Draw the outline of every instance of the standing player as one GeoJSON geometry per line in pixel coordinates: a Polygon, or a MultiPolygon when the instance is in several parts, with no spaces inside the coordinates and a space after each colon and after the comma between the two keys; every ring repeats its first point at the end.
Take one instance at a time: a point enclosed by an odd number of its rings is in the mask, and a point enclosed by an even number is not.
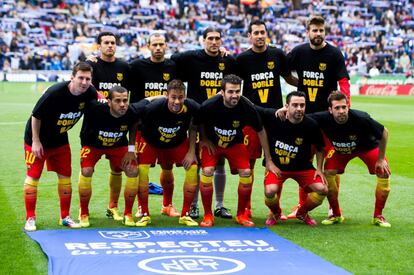
{"type": "MultiPolygon", "coordinates": [[[[292,76],[287,67],[287,60],[285,55],[282,50],[272,47],[267,44],[268,34],[265,22],[260,20],[254,20],[249,24],[248,31],[248,37],[251,43],[251,48],[236,57],[238,75],[243,79],[243,95],[258,106],[272,108],[281,108],[283,105],[281,88],[280,83],[280,75],[291,85],[297,86],[297,79],[292,76]]],[[[253,172],[256,159],[261,157],[261,149],[259,140],[255,131],[251,127],[247,126],[243,131],[245,138],[244,142],[248,149],[250,156],[250,166],[253,172]]],[[[250,204],[246,210],[248,216],[251,216],[250,208],[250,204]]]]}
{"type": "MultiPolygon", "coordinates": [[[[222,45],[222,35],[219,29],[208,27],[203,33],[204,49],[192,51],[176,54],[171,57],[177,64],[181,79],[188,82],[187,96],[200,104],[218,93],[221,85],[221,79],[226,75],[234,72],[235,68],[235,61],[233,57],[229,56],[221,56],[220,49],[222,45]]],[[[216,193],[216,206],[215,215],[224,218],[232,219],[232,215],[223,204],[223,200],[226,178],[224,166],[224,158],[218,162],[214,176],[215,178],[214,182],[216,193]]],[[[192,206],[190,214],[191,218],[198,218],[199,214],[197,205],[198,194],[192,206]]]]}
{"type": "Polygon", "coordinates": [[[109,89],[116,86],[128,87],[129,75],[129,67],[128,63],[116,57],[115,58],[117,42],[117,38],[113,32],[101,32],[96,39],[100,53],[99,57],[92,58],[93,61],[89,60],[87,61],[93,68],[93,74],[92,83],[100,94],[107,98],[109,89]]]}
{"type": "MultiPolygon", "coordinates": [[[[93,68],[92,83],[100,94],[106,98],[110,89],[115,86],[120,86],[128,88],[129,66],[127,62],[115,57],[117,43],[117,39],[114,33],[110,32],[103,32],[98,35],[97,40],[98,48],[100,51],[100,56],[96,58],[96,61],[87,61],[93,68]]],[[[109,218],[120,221],[123,219],[118,210],[118,200],[120,195],[122,184],[122,173],[111,171],[109,183],[110,191],[110,196],[109,203],[106,214],[109,218]]]]}
{"type": "Polygon", "coordinates": [[[201,158],[202,172],[200,184],[200,189],[204,210],[204,218],[200,225],[204,227],[211,227],[214,223],[214,219],[211,208],[213,189],[212,185],[214,169],[218,160],[224,157],[228,159],[230,167],[233,173],[239,173],[238,200],[237,214],[236,221],[240,224],[248,227],[255,226],[249,217],[245,215],[245,210],[247,202],[249,201],[252,189],[252,178],[247,149],[243,143],[243,137],[242,128],[249,125],[258,132],[258,135],[265,153],[266,163],[266,168],[275,173],[276,169],[270,157],[269,149],[266,134],[262,126],[259,115],[252,104],[246,99],[241,96],[241,85],[242,79],[235,75],[230,74],[224,77],[222,81],[220,94],[206,101],[202,104],[196,124],[200,125],[201,137],[201,158]]]}
{"type": "Polygon", "coordinates": [[[316,225],[316,221],[309,216],[308,212],[321,204],[328,192],[324,175],[322,170],[323,166],[324,154],[322,150],[324,142],[321,132],[316,122],[304,115],[305,111],[305,94],[302,92],[292,92],[287,95],[286,101],[287,115],[287,119],[283,121],[275,116],[275,109],[271,108],[261,109],[263,123],[267,133],[273,161],[278,168],[277,173],[267,172],[264,180],[265,188],[265,203],[271,211],[271,213],[266,221],[267,226],[275,225],[279,219],[281,215],[279,191],[286,179],[291,178],[297,181],[300,186],[309,194],[306,200],[297,211],[296,217],[305,223],[312,226],[316,225]],[[313,146],[316,150],[317,169],[315,169],[312,164],[313,146]]]}
{"type": "MultiPolygon", "coordinates": [[[[127,134],[131,127],[137,119],[136,115],[128,107],[128,91],[121,86],[115,86],[108,90],[108,104],[103,104],[96,102],[86,108],[85,115],[80,137],[82,148],[80,153],[81,161],[81,172],[79,176],[79,181],[78,188],[80,200],[80,212],[79,217],[81,227],[90,227],[89,216],[89,211],[88,207],[92,192],[92,188],[91,183],[95,165],[103,155],[109,160],[111,169],[111,174],[118,174],[124,171],[127,177],[124,191],[125,205],[125,216],[131,215],[134,200],[138,190],[138,175],[137,164],[129,165],[122,165],[122,161],[125,155],[128,151],[128,146],[127,134]]],[[[132,151],[135,152],[135,146],[132,144],[132,151]]],[[[129,225],[126,220],[125,225],[129,225]]]]}
{"type": "Polygon", "coordinates": [[[175,62],[169,59],[165,58],[165,55],[167,47],[166,39],[164,35],[160,33],[152,33],[148,39],[148,47],[151,53],[151,57],[144,59],[137,59],[132,61],[130,65],[130,82],[131,90],[130,103],[138,102],[140,100],[147,97],[153,96],[166,95],[167,93],[167,86],[169,82],[177,77],[177,71],[175,62]]]}
{"type": "Polygon", "coordinates": [[[339,205],[338,198],[338,189],[335,183],[335,175],[343,173],[348,162],[355,157],[359,157],[367,166],[370,174],[376,174],[377,179],[375,209],[372,223],[381,227],[391,227],[391,224],[386,221],[382,214],[390,189],[390,170],[385,155],[388,136],[388,130],[382,125],[370,117],[367,113],[356,110],[349,109],[349,103],[346,96],[341,92],[335,91],[328,97],[329,107],[329,111],[315,113],[312,116],[317,122],[330,141],[334,149],[333,154],[327,156],[324,168],[329,190],[328,197],[333,214],[322,223],[328,225],[335,223],[341,223],[343,219],[339,205]]]}
{"type": "MultiPolygon", "coordinates": [[[[309,43],[302,44],[294,48],[288,55],[289,69],[297,72],[298,78],[298,90],[306,93],[306,113],[311,113],[328,110],[328,105],[327,98],[331,92],[339,89],[347,96],[349,103],[350,95],[350,91],[349,76],[345,65],[344,58],[340,50],[325,41],[326,32],[325,31],[326,27],[324,18],[320,16],[312,16],[307,22],[306,26],[309,43]]],[[[306,193],[301,188],[299,191],[299,205],[306,200],[306,193]]],[[[292,218],[296,216],[294,211],[288,217],[292,218]]],[[[337,185],[339,187],[339,177],[337,177],[337,185]]],[[[328,153],[330,149],[324,151],[328,153]]]]}
{"type": "MultiPolygon", "coordinates": [[[[133,103],[145,98],[152,96],[167,95],[167,84],[178,75],[175,62],[164,57],[167,49],[166,39],[164,35],[160,33],[152,33],[148,39],[148,47],[151,53],[151,57],[144,59],[137,59],[131,62],[130,66],[131,74],[130,82],[131,90],[130,102],[133,103]]],[[[160,182],[163,190],[172,189],[172,174],[168,173],[161,173],[160,178],[160,182]]],[[[166,215],[177,217],[181,214],[172,206],[164,209],[166,215]]],[[[136,217],[140,218],[143,217],[138,198],[138,209],[136,217]]],[[[136,147],[138,148],[141,135],[140,131],[137,131],[136,140],[136,147]]],[[[164,197],[167,192],[163,192],[164,197]]]]}
{"type": "Polygon", "coordinates": [[[97,98],[96,90],[91,86],[92,72],[92,67],[84,62],[80,62],[74,66],[72,73],[71,80],[56,84],[47,89],[35,106],[29,119],[26,125],[24,140],[25,159],[27,167],[27,174],[24,185],[24,197],[26,209],[26,219],[25,230],[30,231],[36,231],[36,226],[35,221],[36,217],[35,212],[37,197],[37,189],[45,161],[49,171],[55,171],[58,178],[58,191],[60,203],[60,224],[72,228],[80,228],[79,224],[73,221],[69,215],[72,191],[71,184],[71,155],[67,132],[77,123],[83,114],[85,108],[90,101],[97,98]]]}
{"type": "Polygon", "coordinates": [[[162,213],[168,214],[171,210],[174,187],[173,165],[185,167],[186,172],[183,190],[183,206],[179,220],[179,224],[184,224],[188,226],[197,226],[198,224],[189,216],[190,206],[196,193],[197,183],[197,170],[195,150],[196,128],[192,122],[193,117],[199,109],[199,105],[195,101],[185,98],[185,87],[181,80],[173,80],[168,84],[167,91],[167,98],[157,100],[146,106],[143,111],[139,112],[142,116],[141,139],[139,144],[138,153],[139,163],[138,167],[139,173],[139,183],[138,194],[141,207],[141,211],[143,215],[135,225],[141,227],[146,226],[151,223],[150,213],[148,206],[148,186],[149,180],[148,176],[150,167],[158,162],[162,170],[161,174],[169,175],[170,183],[163,190],[164,195],[163,200],[162,213]],[[189,139],[187,136],[189,130],[189,139]]]}

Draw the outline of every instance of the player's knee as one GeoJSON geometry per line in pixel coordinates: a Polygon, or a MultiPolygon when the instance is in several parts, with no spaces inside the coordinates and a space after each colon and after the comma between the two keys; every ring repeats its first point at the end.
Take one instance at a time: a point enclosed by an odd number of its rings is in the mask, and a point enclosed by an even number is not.
{"type": "Polygon", "coordinates": [[[215,168],[214,170],[214,167],[205,167],[204,169],[203,167],[202,174],[203,175],[209,177],[213,176],[215,168]]]}
{"type": "Polygon", "coordinates": [[[39,179],[37,179],[27,176],[24,183],[25,187],[32,187],[37,188],[37,187],[39,183],[39,179]]]}
{"type": "Polygon", "coordinates": [[[308,196],[312,201],[318,205],[322,204],[323,201],[326,196],[327,195],[322,195],[316,192],[310,192],[308,196]]]}
{"type": "Polygon", "coordinates": [[[92,167],[83,167],[81,170],[81,172],[82,176],[87,177],[92,177],[92,176],[94,172],[94,168],[92,167]]]}
{"type": "Polygon", "coordinates": [[[315,192],[316,192],[320,195],[323,196],[327,196],[328,192],[328,187],[325,185],[323,185],[319,187],[315,192]]]}
{"type": "Polygon", "coordinates": [[[251,175],[251,169],[239,169],[239,173],[240,177],[250,177],[251,175]]]}
{"type": "Polygon", "coordinates": [[[272,184],[270,185],[266,185],[265,187],[264,194],[265,192],[265,197],[268,198],[273,198],[277,192],[278,190],[278,186],[276,184],[272,184]]]}
{"type": "Polygon", "coordinates": [[[126,176],[129,177],[134,178],[138,176],[138,170],[137,166],[133,165],[128,165],[125,170],[125,172],[124,170],[126,176]]]}

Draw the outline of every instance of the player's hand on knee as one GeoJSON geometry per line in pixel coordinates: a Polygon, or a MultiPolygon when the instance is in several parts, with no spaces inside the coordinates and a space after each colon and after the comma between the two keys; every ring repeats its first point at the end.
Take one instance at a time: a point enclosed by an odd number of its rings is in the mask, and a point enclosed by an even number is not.
{"type": "Polygon", "coordinates": [[[126,152],[121,162],[121,167],[125,172],[127,168],[128,170],[128,166],[130,166],[136,163],[137,159],[135,153],[136,152],[126,152]]]}
{"type": "Polygon", "coordinates": [[[270,160],[266,159],[266,169],[271,172],[275,174],[277,177],[281,177],[281,170],[274,164],[272,160],[270,160]]]}
{"type": "Polygon", "coordinates": [[[387,178],[390,176],[391,172],[387,162],[384,158],[383,160],[378,160],[375,165],[375,169],[376,173],[377,176],[383,178],[387,178]]]}
{"type": "Polygon", "coordinates": [[[314,178],[312,179],[316,179],[319,176],[321,179],[323,184],[326,185],[327,185],[327,181],[325,176],[323,172],[321,170],[317,169],[315,171],[314,178]]]}
{"type": "Polygon", "coordinates": [[[182,164],[185,170],[188,170],[191,166],[193,163],[197,163],[197,161],[196,157],[194,153],[188,152],[182,162],[182,164]]]}

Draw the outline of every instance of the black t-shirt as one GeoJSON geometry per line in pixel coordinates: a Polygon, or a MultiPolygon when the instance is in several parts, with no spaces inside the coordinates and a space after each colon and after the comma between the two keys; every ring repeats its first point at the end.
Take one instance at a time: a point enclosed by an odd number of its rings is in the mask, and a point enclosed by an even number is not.
{"type": "Polygon", "coordinates": [[[188,82],[187,97],[194,100],[200,104],[207,99],[213,96],[220,91],[221,79],[228,74],[234,73],[235,67],[235,59],[230,56],[221,57],[220,55],[214,57],[207,55],[204,50],[196,50],[194,51],[189,51],[182,53],[175,54],[170,58],[175,61],[178,67],[179,75],[180,79],[188,82]]]}
{"type": "Polygon", "coordinates": [[[319,50],[313,50],[308,43],[295,47],[288,55],[289,70],[297,72],[299,81],[298,90],[306,93],[306,113],[312,113],[320,111],[324,111],[328,109],[328,105],[327,98],[331,92],[337,90],[337,81],[344,78],[349,78],[342,53],[335,47],[327,43],[325,47],[319,50]]]}
{"type": "Polygon", "coordinates": [[[115,86],[121,86],[129,90],[128,80],[129,76],[129,67],[128,63],[120,59],[117,59],[113,62],[107,62],[98,57],[96,62],[86,61],[91,65],[93,69],[92,82],[97,91],[107,98],[108,96],[108,90],[115,86]]]}
{"type": "Polygon", "coordinates": [[[127,134],[133,124],[139,119],[135,112],[135,108],[128,108],[126,114],[117,118],[111,115],[109,107],[107,103],[100,103],[95,101],[86,108],[80,136],[82,146],[90,146],[94,148],[103,149],[119,147],[128,145],[127,134]]]}
{"type": "Polygon", "coordinates": [[[250,99],[254,104],[262,107],[277,108],[281,108],[283,105],[280,81],[280,76],[286,76],[290,74],[287,68],[287,59],[282,50],[269,46],[265,52],[261,53],[257,53],[250,49],[242,53],[236,58],[237,69],[237,75],[243,78],[243,95],[250,99]]]}
{"type": "Polygon", "coordinates": [[[142,118],[141,134],[149,144],[157,148],[174,148],[184,142],[188,135],[187,134],[191,120],[195,116],[199,109],[199,104],[190,99],[185,99],[183,109],[177,114],[171,112],[168,108],[168,102],[166,98],[161,98],[154,101],[147,105],[139,113],[142,118]]]}
{"type": "Polygon", "coordinates": [[[315,113],[310,115],[313,119],[315,119],[334,147],[336,152],[343,154],[350,154],[370,150],[378,146],[383,134],[384,126],[370,117],[368,113],[356,110],[349,110],[348,121],[344,124],[340,124],[336,123],[332,115],[328,111],[315,113]]]}
{"type": "MultiPolygon", "coordinates": [[[[68,140],[67,131],[73,127],[79,120],[83,114],[87,105],[93,100],[97,98],[97,94],[94,87],[90,86],[86,92],[78,96],[75,96],[70,93],[68,86],[70,82],[68,81],[55,84],[46,90],[36,104],[32,112],[32,116],[42,121],[39,134],[41,143],[44,148],[53,148],[68,144],[68,140]]],[[[24,140],[27,145],[32,145],[32,137],[31,116],[26,125],[24,140]]]]}
{"type": "Polygon", "coordinates": [[[146,59],[137,59],[133,61],[130,65],[131,71],[130,84],[131,90],[130,101],[131,103],[136,102],[146,97],[162,95],[167,93],[167,84],[172,80],[177,78],[177,70],[175,62],[169,59],[165,59],[164,62],[158,63],[152,62],[149,57],[146,59]]]}
{"type": "Polygon", "coordinates": [[[201,105],[199,114],[194,121],[196,125],[204,124],[205,133],[208,139],[214,144],[222,148],[228,148],[235,144],[243,142],[243,134],[242,130],[247,124],[253,128],[258,132],[263,129],[262,123],[258,113],[252,103],[243,97],[241,97],[239,103],[233,108],[229,108],[224,105],[222,96],[219,94],[207,100],[201,105]]]}
{"type": "Polygon", "coordinates": [[[261,108],[260,112],[268,137],[271,156],[273,161],[277,167],[283,171],[300,171],[314,169],[312,163],[313,155],[311,149],[313,145],[318,150],[322,150],[324,145],[324,141],[318,125],[315,121],[307,116],[304,117],[303,121],[297,124],[293,124],[288,120],[282,121],[275,116],[276,109],[270,108],[261,108]]]}

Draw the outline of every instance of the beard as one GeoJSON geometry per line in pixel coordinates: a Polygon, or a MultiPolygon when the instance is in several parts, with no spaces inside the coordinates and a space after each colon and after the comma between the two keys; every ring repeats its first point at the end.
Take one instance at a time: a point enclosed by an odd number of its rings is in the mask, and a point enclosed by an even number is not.
{"type": "Polygon", "coordinates": [[[320,37],[316,37],[312,39],[310,39],[310,43],[315,46],[319,46],[322,45],[323,41],[324,43],[324,38],[320,37]]]}

